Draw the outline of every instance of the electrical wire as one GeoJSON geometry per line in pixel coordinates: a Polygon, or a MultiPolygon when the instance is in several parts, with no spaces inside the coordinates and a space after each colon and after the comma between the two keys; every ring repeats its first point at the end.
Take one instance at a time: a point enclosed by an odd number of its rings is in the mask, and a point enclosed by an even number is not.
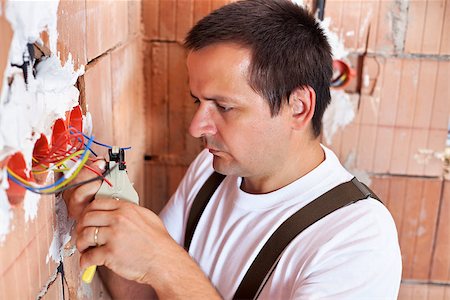
{"type": "Polygon", "coordinates": [[[41,187],[35,185],[35,183],[31,183],[22,178],[11,170],[8,166],[7,170],[8,174],[8,178],[9,178],[19,185],[33,192],[39,192],[43,191],[47,193],[57,193],[59,189],[66,185],[76,177],[76,176],[81,170],[89,157],[87,149],[91,146],[93,139],[92,135],[89,139],[87,146],[83,152],[82,156],[72,168],[66,173],[71,174],[66,178],[67,174],[59,179],[54,183],[50,185],[41,187]]]}
{"type": "MultiPolygon", "coordinates": [[[[112,146],[99,142],[95,140],[94,139],[93,143],[106,148],[111,149],[112,149],[112,146]]],[[[83,133],[79,131],[75,128],[74,127],[70,127],[69,130],[73,129],[72,128],[76,130],[79,134],[83,135],[84,138],[89,138],[88,136],[83,133]]],[[[132,147],[130,146],[128,147],[121,147],[120,149],[126,150],[130,150],[132,147]]]]}

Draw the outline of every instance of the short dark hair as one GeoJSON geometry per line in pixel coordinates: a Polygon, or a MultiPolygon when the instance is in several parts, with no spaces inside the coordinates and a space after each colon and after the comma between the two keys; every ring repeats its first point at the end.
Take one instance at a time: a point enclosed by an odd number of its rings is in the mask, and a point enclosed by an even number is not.
{"type": "Polygon", "coordinates": [[[315,90],[316,96],[315,112],[312,120],[314,135],[319,136],[321,132],[323,114],[331,99],[329,87],[332,74],[332,65],[331,48],[323,31],[313,15],[303,8],[288,0],[248,0],[231,3],[218,9],[202,19],[191,29],[185,40],[185,45],[188,50],[194,51],[216,43],[227,42],[236,43],[249,48],[252,54],[249,75],[249,84],[255,91],[268,100],[272,116],[276,116],[279,112],[282,105],[288,102],[290,95],[295,88],[310,86],[315,90]]]}

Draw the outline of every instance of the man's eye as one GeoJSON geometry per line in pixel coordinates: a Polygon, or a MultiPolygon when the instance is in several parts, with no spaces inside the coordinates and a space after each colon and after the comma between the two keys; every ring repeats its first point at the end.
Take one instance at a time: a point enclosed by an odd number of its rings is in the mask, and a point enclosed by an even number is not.
{"type": "Polygon", "coordinates": [[[194,103],[197,107],[200,103],[200,100],[198,99],[194,99],[194,103]]]}
{"type": "Polygon", "coordinates": [[[232,107],[223,106],[218,104],[216,104],[218,109],[222,112],[227,112],[233,109],[232,108],[232,107]]]}

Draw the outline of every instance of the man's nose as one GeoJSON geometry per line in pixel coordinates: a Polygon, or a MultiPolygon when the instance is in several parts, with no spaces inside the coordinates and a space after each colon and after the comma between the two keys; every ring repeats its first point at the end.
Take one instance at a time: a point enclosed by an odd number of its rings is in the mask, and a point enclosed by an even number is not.
{"type": "Polygon", "coordinates": [[[196,112],[194,115],[189,128],[189,132],[193,137],[198,138],[206,136],[211,136],[216,134],[217,130],[215,124],[213,120],[213,113],[206,103],[200,103],[196,112]]]}

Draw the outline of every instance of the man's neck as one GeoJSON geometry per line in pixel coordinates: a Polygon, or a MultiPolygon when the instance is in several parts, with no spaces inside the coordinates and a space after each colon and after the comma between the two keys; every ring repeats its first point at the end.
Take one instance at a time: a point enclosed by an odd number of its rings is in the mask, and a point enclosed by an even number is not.
{"type": "Polygon", "coordinates": [[[302,150],[297,152],[290,158],[285,160],[284,163],[280,163],[278,170],[269,176],[255,177],[246,177],[242,179],[241,189],[247,193],[256,194],[263,194],[275,191],[284,187],[304,176],[321,164],[325,159],[325,154],[323,149],[321,146],[319,141],[315,141],[300,149],[302,150]]]}

